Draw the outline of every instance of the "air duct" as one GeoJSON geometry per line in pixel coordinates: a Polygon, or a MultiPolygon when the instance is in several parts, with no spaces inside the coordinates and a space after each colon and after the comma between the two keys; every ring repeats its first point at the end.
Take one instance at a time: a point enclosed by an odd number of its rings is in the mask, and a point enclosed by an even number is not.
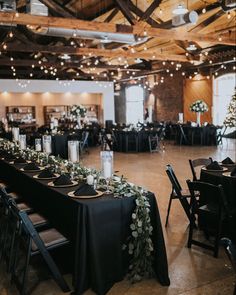
{"type": "Polygon", "coordinates": [[[5,1],[0,1],[0,11],[3,12],[9,12],[16,11],[16,1],[12,0],[3,0],[5,1]]]}
{"type": "Polygon", "coordinates": [[[198,19],[198,13],[196,11],[192,11],[185,14],[177,14],[172,17],[172,25],[175,26],[180,26],[186,24],[196,24],[196,23],[198,19]]]}
{"type": "MultiPolygon", "coordinates": [[[[114,42],[127,44],[132,45],[140,44],[147,41],[147,37],[140,38],[132,34],[126,34],[114,33],[104,32],[85,30],[78,30],[59,28],[50,27],[48,28],[44,27],[40,27],[28,26],[28,28],[37,34],[50,36],[55,37],[74,38],[78,38],[96,40],[100,40],[101,43],[109,43],[114,42]]],[[[39,15],[48,16],[48,10],[46,6],[37,0],[30,0],[27,6],[27,12],[34,15],[39,15]]]]}

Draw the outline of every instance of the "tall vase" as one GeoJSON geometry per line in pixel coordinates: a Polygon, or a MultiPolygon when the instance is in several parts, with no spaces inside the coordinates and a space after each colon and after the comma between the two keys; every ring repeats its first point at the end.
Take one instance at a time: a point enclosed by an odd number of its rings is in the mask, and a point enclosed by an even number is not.
{"type": "Polygon", "coordinates": [[[197,113],[197,125],[200,126],[201,126],[201,112],[197,112],[196,115],[197,113]]]}
{"type": "Polygon", "coordinates": [[[81,117],[78,115],[76,119],[77,121],[77,125],[80,130],[81,128],[81,117]]]}

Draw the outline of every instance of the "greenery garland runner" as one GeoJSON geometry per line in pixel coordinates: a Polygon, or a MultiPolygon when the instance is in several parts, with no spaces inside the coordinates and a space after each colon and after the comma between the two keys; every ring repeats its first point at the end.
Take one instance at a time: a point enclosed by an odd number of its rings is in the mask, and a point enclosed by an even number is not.
{"type": "MultiPolygon", "coordinates": [[[[121,178],[114,175],[110,183],[114,196],[118,198],[129,197],[135,197],[135,208],[132,214],[132,220],[130,226],[130,234],[125,245],[123,245],[123,250],[127,250],[131,257],[128,277],[131,282],[136,282],[144,278],[152,277],[154,275],[153,264],[153,251],[154,251],[152,239],[153,228],[151,224],[150,215],[150,206],[147,195],[147,191],[143,189],[143,188],[127,182],[123,175],[121,178]]],[[[24,150],[20,149],[18,144],[4,139],[0,141],[0,148],[9,152],[17,156],[20,156],[27,160],[35,161],[41,165],[50,167],[55,172],[61,174],[69,174],[76,180],[82,179],[92,173],[97,180],[98,188],[106,190],[106,184],[105,179],[101,177],[101,172],[94,169],[90,169],[77,164],[72,163],[59,157],[49,156],[45,153],[41,152],[36,152],[35,150],[28,148],[24,150]]]]}

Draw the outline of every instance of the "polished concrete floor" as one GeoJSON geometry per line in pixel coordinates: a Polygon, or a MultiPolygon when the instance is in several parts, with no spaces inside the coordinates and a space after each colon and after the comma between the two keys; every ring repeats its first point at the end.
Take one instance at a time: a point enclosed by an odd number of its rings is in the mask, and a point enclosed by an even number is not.
{"type": "MultiPolygon", "coordinates": [[[[168,256],[169,272],[171,283],[170,287],[163,287],[155,280],[146,280],[136,284],[131,284],[126,280],[118,283],[106,294],[111,295],[219,295],[233,295],[235,276],[231,266],[222,248],[218,259],[214,258],[211,252],[194,246],[190,250],[186,246],[188,231],[188,221],[178,201],[176,199],[172,205],[170,217],[168,226],[163,228],[168,256]]],[[[236,161],[236,140],[230,139],[225,139],[222,145],[215,147],[201,147],[197,146],[189,147],[180,147],[166,142],[165,149],[153,154],[148,153],[130,154],[115,153],[115,158],[114,169],[119,171],[119,175],[123,175],[127,177],[129,181],[143,186],[149,190],[154,192],[156,196],[162,220],[162,224],[164,224],[165,218],[171,187],[165,172],[165,165],[169,163],[173,166],[176,173],[183,187],[185,186],[185,180],[191,177],[191,172],[189,166],[188,159],[202,157],[211,157],[215,160],[221,160],[228,156],[236,161]]],[[[56,295],[63,294],[52,280],[41,282],[32,294],[35,295],[56,295]]],[[[18,294],[13,286],[10,285],[9,279],[5,274],[3,266],[0,266],[0,295],[14,295],[18,294]]],[[[82,160],[83,164],[87,166],[99,168],[100,164],[99,153],[99,149],[97,148],[91,150],[89,155],[85,155],[82,160]]],[[[88,290],[84,295],[94,295],[92,291],[88,290]]],[[[70,275],[66,278],[70,281],[70,275]]]]}

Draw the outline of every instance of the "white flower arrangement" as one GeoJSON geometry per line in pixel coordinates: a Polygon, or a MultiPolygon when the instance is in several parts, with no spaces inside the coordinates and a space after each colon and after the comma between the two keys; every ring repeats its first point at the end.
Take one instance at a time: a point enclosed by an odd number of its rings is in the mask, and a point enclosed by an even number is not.
{"type": "Polygon", "coordinates": [[[198,113],[203,113],[208,111],[209,109],[207,104],[202,100],[197,100],[191,104],[189,110],[190,108],[190,111],[198,113]]]}
{"type": "MultiPolygon", "coordinates": [[[[123,250],[126,250],[132,256],[130,261],[129,270],[129,278],[133,283],[142,280],[140,279],[154,276],[153,263],[153,257],[154,247],[152,239],[153,228],[151,224],[150,213],[150,206],[148,196],[148,192],[141,187],[135,185],[127,182],[122,176],[121,178],[113,177],[111,184],[114,196],[118,198],[129,197],[134,197],[135,207],[132,215],[130,227],[131,232],[124,246],[123,244],[123,250]]],[[[99,187],[105,190],[106,188],[106,183],[102,177],[100,177],[101,172],[94,169],[93,170],[70,162],[59,157],[47,154],[43,152],[39,152],[27,147],[25,151],[20,150],[19,145],[4,139],[5,140],[0,141],[0,148],[9,152],[15,155],[21,155],[24,159],[36,161],[38,164],[50,167],[53,172],[60,174],[64,173],[69,174],[73,173],[74,180],[79,180],[82,175],[82,179],[92,173],[96,175],[99,187]]]]}
{"type": "Polygon", "coordinates": [[[84,107],[80,105],[72,105],[70,109],[70,114],[77,117],[79,116],[84,117],[87,111],[88,110],[84,107]]]}

